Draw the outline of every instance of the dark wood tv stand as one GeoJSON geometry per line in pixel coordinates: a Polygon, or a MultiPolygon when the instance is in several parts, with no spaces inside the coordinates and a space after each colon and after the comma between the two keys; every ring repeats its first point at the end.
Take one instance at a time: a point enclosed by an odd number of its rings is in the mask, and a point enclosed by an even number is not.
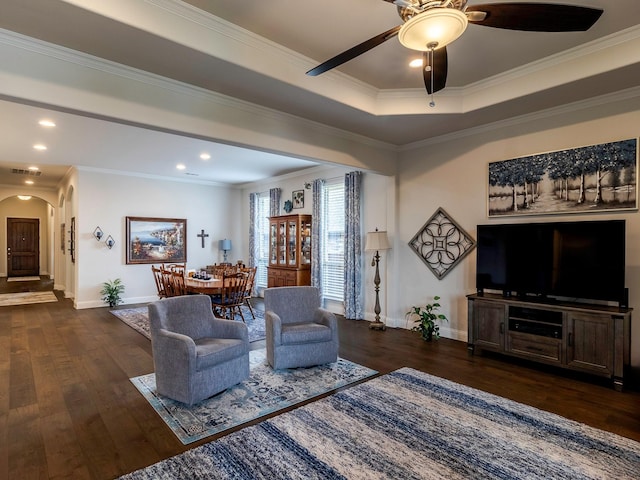
{"type": "Polygon", "coordinates": [[[630,365],[630,335],[631,309],[597,305],[552,301],[542,301],[507,297],[497,294],[484,293],[468,295],[468,347],[471,354],[479,350],[486,350],[610,378],[616,390],[623,390],[625,369],[630,365]]]}

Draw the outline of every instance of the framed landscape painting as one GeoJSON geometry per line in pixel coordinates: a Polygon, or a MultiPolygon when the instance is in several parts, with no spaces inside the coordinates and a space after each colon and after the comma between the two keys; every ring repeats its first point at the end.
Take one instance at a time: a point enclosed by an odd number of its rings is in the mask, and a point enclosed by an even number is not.
{"type": "Polygon", "coordinates": [[[173,263],[186,263],[187,241],[186,231],[187,225],[186,219],[157,218],[142,217],[126,217],[126,264],[147,264],[168,262],[173,263]]]}
{"type": "Polygon", "coordinates": [[[619,141],[489,163],[488,184],[488,216],[585,213],[615,210],[634,210],[638,208],[637,187],[638,155],[637,138],[619,141]]]}

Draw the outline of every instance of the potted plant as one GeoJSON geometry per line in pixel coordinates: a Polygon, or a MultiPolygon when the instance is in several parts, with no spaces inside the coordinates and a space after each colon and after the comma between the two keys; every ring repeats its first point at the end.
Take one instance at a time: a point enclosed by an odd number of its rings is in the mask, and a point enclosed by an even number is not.
{"type": "Polygon", "coordinates": [[[103,295],[102,300],[107,303],[108,303],[111,308],[117,305],[122,302],[121,295],[124,291],[125,287],[119,278],[112,281],[108,281],[103,283],[103,287],[100,294],[103,295]]]}
{"type": "Polygon", "coordinates": [[[417,324],[411,329],[414,331],[419,331],[425,341],[431,341],[434,337],[439,339],[439,326],[436,322],[440,320],[449,321],[444,314],[438,312],[440,305],[437,301],[441,298],[438,296],[434,296],[434,303],[428,303],[424,306],[413,306],[409,312],[405,315],[412,317],[418,317],[413,320],[417,324]]]}

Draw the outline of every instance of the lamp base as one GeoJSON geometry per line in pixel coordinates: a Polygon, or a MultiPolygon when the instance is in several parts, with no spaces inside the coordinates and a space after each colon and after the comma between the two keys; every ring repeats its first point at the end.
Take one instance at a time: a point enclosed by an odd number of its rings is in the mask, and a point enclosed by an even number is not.
{"type": "Polygon", "coordinates": [[[386,330],[386,325],[382,322],[378,321],[375,321],[370,323],[369,328],[375,330],[386,330]]]}

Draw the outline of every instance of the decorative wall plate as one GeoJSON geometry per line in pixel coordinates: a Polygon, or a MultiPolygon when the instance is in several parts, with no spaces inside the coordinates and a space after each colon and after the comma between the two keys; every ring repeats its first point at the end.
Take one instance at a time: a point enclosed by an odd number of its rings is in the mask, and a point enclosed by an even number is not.
{"type": "Polygon", "coordinates": [[[408,243],[411,249],[418,255],[437,278],[441,279],[475,247],[476,243],[442,208],[438,208],[433,215],[408,243]]]}
{"type": "Polygon", "coordinates": [[[284,210],[286,213],[290,213],[292,211],[293,207],[292,201],[290,200],[286,200],[284,203],[284,210]]]}

